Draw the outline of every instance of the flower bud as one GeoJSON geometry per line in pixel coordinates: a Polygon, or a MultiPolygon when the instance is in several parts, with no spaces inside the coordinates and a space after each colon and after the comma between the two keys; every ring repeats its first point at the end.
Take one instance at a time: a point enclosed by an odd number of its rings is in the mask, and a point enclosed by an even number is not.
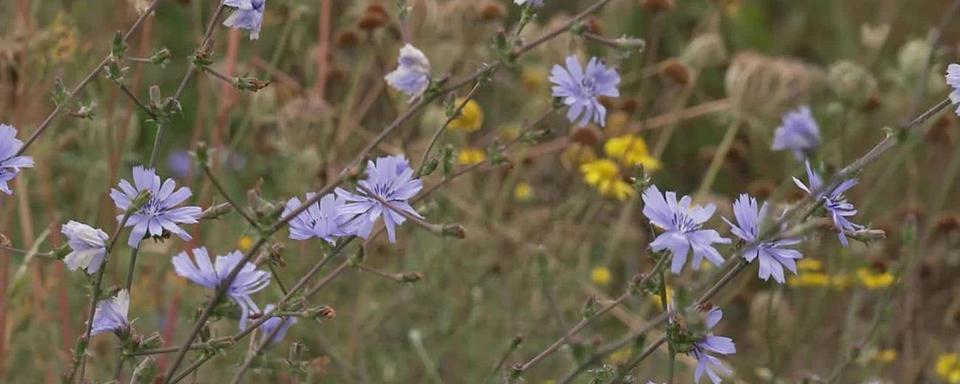
{"type": "Polygon", "coordinates": [[[481,6],[479,14],[480,20],[487,22],[494,21],[501,19],[505,16],[507,12],[505,6],[499,2],[495,1],[489,1],[481,6]]]}
{"type": "Polygon", "coordinates": [[[216,219],[228,213],[232,212],[233,208],[229,203],[222,203],[217,205],[211,206],[206,209],[201,213],[200,220],[207,220],[216,219]]]}
{"type": "Polygon", "coordinates": [[[465,229],[462,225],[458,224],[445,224],[442,228],[442,235],[446,237],[451,237],[459,239],[463,239],[466,237],[466,233],[465,229]]]}
{"type": "Polygon", "coordinates": [[[171,53],[166,47],[162,47],[162,48],[155,52],[149,59],[152,64],[159,65],[164,68],[170,61],[171,53]]]}
{"type": "Polygon", "coordinates": [[[684,50],[680,57],[683,62],[694,68],[699,69],[715,66],[722,64],[727,60],[728,55],[727,50],[720,35],[716,33],[707,33],[695,37],[684,50]]]}
{"type": "Polygon", "coordinates": [[[270,84],[270,81],[265,81],[252,77],[235,77],[234,80],[234,84],[237,88],[241,90],[246,91],[256,92],[264,88],[270,84]]]}
{"type": "Polygon", "coordinates": [[[664,61],[660,66],[659,70],[660,76],[680,86],[686,86],[690,84],[692,75],[690,67],[685,64],[684,62],[676,58],[672,58],[664,61]]]}
{"type": "Polygon", "coordinates": [[[130,382],[132,384],[148,384],[153,382],[157,372],[157,367],[155,359],[152,357],[146,357],[134,370],[130,382]]]}
{"type": "Polygon", "coordinates": [[[136,212],[142,208],[149,201],[151,196],[150,192],[146,190],[142,190],[133,200],[128,208],[128,212],[132,213],[136,212]]]}
{"type": "Polygon", "coordinates": [[[422,273],[418,272],[407,272],[402,274],[400,277],[401,281],[407,283],[411,283],[416,282],[422,280],[424,275],[422,273]]]}

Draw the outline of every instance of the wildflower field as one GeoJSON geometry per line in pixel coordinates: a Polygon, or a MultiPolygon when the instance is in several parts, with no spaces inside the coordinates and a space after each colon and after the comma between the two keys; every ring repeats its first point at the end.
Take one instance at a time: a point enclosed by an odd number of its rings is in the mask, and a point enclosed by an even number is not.
{"type": "Polygon", "coordinates": [[[0,2],[0,383],[641,383],[960,383],[960,26],[960,0],[4,0],[0,2]]]}

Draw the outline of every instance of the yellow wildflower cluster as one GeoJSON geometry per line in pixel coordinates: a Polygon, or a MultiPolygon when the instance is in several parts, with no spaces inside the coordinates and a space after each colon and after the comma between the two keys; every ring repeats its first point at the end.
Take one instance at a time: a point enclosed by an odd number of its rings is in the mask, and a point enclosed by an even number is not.
{"type": "Polygon", "coordinates": [[[467,147],[461,149],[458,153],[457,158],[457,163],[461,165],[468,166],[480,163],[487,159],[486,152],[482,149],[467,147]]]}
{"type": "Polygon", "coordinates": [[[627,166],[643,166],[645,170],[651,171],[659,169],[662,165],[659,161],[650,156],[647,145],[643,139],[638,136],[631,134],[628,134],[608,139],[604,145],[604,150],[607,156],[618,160],[623,164],[627,166]]]}
{"type": "Polygon", "coordinates": [[[868,289],[873,290],[889,287],[894,281],[894,276],[888,272],[877,272],[870,268],[858,268],[856,272],[855,278],[849,274],[828,274],[824,272],[822,262],[815,259],[801,259],[797,264],[799,274],[788,279],[788,285],[795,287],[832,287],[836,289],[845,289],[851,286],[852,284],[857,283],[868,289]]]}
{"type": "Polygon", "coordinates": [[[237,246],[239,250],[244,252],[248,251],[252,247],[253,241],[253,239],[249,236],[244,235],[239,238],[237,242],[237,246]]]}
{"type": "Polygon", "coordinates": [[[591,280],[594,284],[599,285],[605,285],[609,284],[612,279],[612,274],[608,267],[602,266],[597,266],[592,269],[590,274],[591,280]]]}
{"type": "Polygon", "coordinates": [[[600,159],[588,162],[580,166],[580,170],[586,183],[597,188],[601,195],[623,201],[635,194],[630,184],[624,181],[620,171],[620,167],[614,162],[608,159],[600,159]]]}
{"type": "Polygon", "coordinates": [[[939,356],[938,357],[935,368],[936,375],[947,382],[953,384],[960,383],[960,354],[956,353],[946,353],[939,356]]]}
{"type": "Polygon", "coordinates": [[[872,290],[885,288],[891,285],[894,281],[894,276],[888,272],[877,272],[870,268],[859,268],[856,273],[861,284],[867,288],[872,290]]]}
{"type": "Polygon", "coordinates": [[[513,194],[514,199],[518,201],[529,201],[533,196],[533,190],[532,186],[528,183],[524,182],[519,182],[521,183],[517,183],[514,189],[513,194]]]}
{"type": "MultiPolygon", "coordinates": [[[[461,111],[460,115],[451,121],[448,128],[452,130],[466,132],[473,132],[480,129],[483,123],[484,117],[483,111],[478,103],[471,98],[464,106],[461,111]]],[[[455,108],[460,106],[464,102],[465,98],[457,98],[454,104],[455,108]]]]}

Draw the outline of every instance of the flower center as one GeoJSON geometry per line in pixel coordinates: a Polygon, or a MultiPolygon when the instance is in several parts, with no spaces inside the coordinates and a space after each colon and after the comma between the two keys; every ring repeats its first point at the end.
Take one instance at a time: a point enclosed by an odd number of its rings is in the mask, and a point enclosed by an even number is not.
{"type": "Polygon", "coordinates": [[[683,232],[687,232],[699,229],[701,225],[697,223],[685,212],[676,211],[678,212],[674,212],[674,224],[678,231],[683,232]]]}

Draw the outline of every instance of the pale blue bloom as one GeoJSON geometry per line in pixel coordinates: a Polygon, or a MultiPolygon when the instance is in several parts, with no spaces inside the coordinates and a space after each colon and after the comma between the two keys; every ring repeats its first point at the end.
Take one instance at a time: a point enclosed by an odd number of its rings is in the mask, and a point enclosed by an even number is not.
{"type": "Polygon", "coordinates": [[[717,250],[713,247],[714,243],[724,244],[731,243],[730,239],[721,237],[717,231],[708,229],[701,229],[703,224],[713,215],[716,207],[712,204],[702,207],[698,205],[691,205],[691,196],[684,196],[678,201],[675,192],[667,192],[663,195],[656,186],[651,186],[644,191],[642,199],[644,203],[643,213],[650,221],[654,225],[665,231],[650,243],[651,249],[655,251],[669,250],[672,254],[671,271],[676,274],[680,273],[686,261],[688,253],[692,248],[693,254],[692,268],[698,270],[704,257],[713,264],[718,266],[722,264],[724,260],[717,250]]]}
{"type": "MultiPolygon", "coordinates": [[[[718,336],[714,336],[712,332],[708,332],[702,340],[694,343],[693,350],[690,352],[697,361],[697,366],[695,370],[695,382],[699,383],[702,375],[706,372],[711,381],[716,384],[721,382],[720,375],[729,376],[733,372],[722,360],[710,354],[716,354],[727,355],[736,353],[735,345],[731,338],[718,336]]],[[[722,318],[722,311],[717,308],[708,311],[706,322],[707,329],[711,331],[722,318]]]]}
{"type": "Polygon", "coordinates": [[[129,301],[129,292],[126,290],[120,290],[115,297],[102,300],[98,302],[94,313],[90,335],[93,336],[103,333],[108,332],[122,333],[127,331],[130,325],[128,319],[129,301]]]}
{"type": "Polygon", "coordinates": [[[69,270],[74,271],[80,268],[85,269],[87,273],[92,274],[97,272],[103,263],[106,250],[106,243],[109,237],[105,232],[99,229],[92,228],[91,226],[71,220],[67,223],[62,225],[61,232],[68,238],[68,245],[71,249],[71,252],[65,256],[63,260],[69,270]]]}
{"type": "Polygon", "coordinates": [[[16,138],[17,130],[12,126],[4,124],[0,124],[0,190],[8,195],[12,194],[12,190],[8,187],[8,182],[14,178],[20,172],[21,168],[30,168],[34,166],[34,162],[31,156],[17,156],[17,154],[23,146],[23,142],[16,138]]]}
{"type": "MultiPolygon", "coordinates": [[[[226,279],[234,268],[243,260],[244,256],[241,252],[235,251],[223,256],[217,256],[215,262],[211,263],[209,255],[205,247],[193,248],[193,258],[186,252],[181,252],[171,260],[175,270],[178,275],[206,288],[216,290],[226,279]]],[[[257,270],[253,263],[246,262],[228,288],[226,293],[241,309],[240,327],[245,328],[250,311],[259,312],[259,308],[252,299],[250,295],[263,289],[270,283],[271,278],[269,272],[257,270]]]]}
{"type": "Polygon", "coordinates": [[[515,4],[523,6],[524,5],[528,4],[531,6],[535,7],[539,7],[543,5],[543,0],[514,0],[515,4]]]}
{"type": "MultiPolygon", "coordinates": [[[[289,328],[297,322],[297,318],[292,316],[284,318],[282,316],[278,317],[271,317],[262,323],[258,328],[262,338],[270,336],[278,327],[280,328],[274,336],[269,341],[271,345],[279,343],[285,336],[289,328]]],[[[273,304],[268,304],[264,309],[265,316],[270,316],[275,307],[273,304]]]]}
{"type": "Polygon", "coordinates": [[[819,127],[808,106],[804,106],[787,113],[782,117],[782,124],[775,130],[772,148],[774,150],[788,150],[792,151],[798,160],[802,160],[820,145],[820,138],[819,127]]]}
{"type": "Polygon", "coordinates": [[[953,104],[959,104],[955,112],[960,116],[960,65],[953,63],[948,65],[946,76],[945,76],[947,84],[952,88],[952,90],[949,96],[953,104]]]}
{"type": "MultiPolygon", "coordinates": [[[[321,238],[333,245],[337,237],[347,235],[342,227],[347,218],[340,212],[345,202],[332,194],[327,194],[307,209],[302,212],[289,222],[290,238],[296,240],[305,240],[315,237],[321,238]]],[[[286,216],[302,205],[300,200],[295,196],[288,200],[281,216],[286,216]]],[[[316,193],[306,193],[306,201],[315,198],[316,193]]]]}
{"type": "Polygon", "coordinates": [[[400,50],[398,58],[398,65],[396,69],[385,76],[384,78],[390,86],[410,96],[410,101],[417,99],[425,92],[429,85],[431,66],[429,61],[422,51],[409,44],[405,44],[400,50]]]}
{"type": "MultiPolygon", "coordinates": [[[[408,161],[403,155],[382,157],[368,163],[366,172],[367,179],[359,181],[360,185],[387,202],[394,208],[401,210],[417,218],[422,218],[407,201],[412,198],[423,188],[422,180],[413,178],[414,171],[410,166],[408,161]]],[[[372,197],[362,190],[354,193],[338,188],[336,193],[345,203],[339,212],[349,218],[345,225],[346,232],[356,235],[365,239],[369,237],[375,223],[382,215],[390,243],[396,242],[395,227],[406,221],[406,217],[372,197]]]]}
{"type": "Polygon", "coordinates": [[[551,70],[550,80],[553,85],[552,90],[553,96],[562,99],[564,104],[569,107],[567,118],[572,122],[581,126],[587,125],[591,120],[602,127],[606,123],[606,109],[598,100],[598,96],[619,97],[617,86],[621,80],[619,74],[613,69],[608,69],[596,56],[590,59],[584,72],[576,56],[571,55],[566,58],[566,68],[555,64],[551,70]]]}
{"type": "Polygon", "coordinates": [[[848,179],[841,182],[838,186],[828,193],[825,191],[819,191],[823,186],[823,182],[820,176],[812,170],[809,160],[805,165],[808,178],[808,184],[806,185],[794,176],[793,180],[795,184],[810,195],[817,194],[813,196],[817,201],[822,200],[822,205],[829,213],[836,229],[837,229],[839,239],[844,246],[848,246],[848,241],[846,236],[846,232],[854,232],[865,228],[864,226],[857,224],[851,222],[847,217],[856,215],[857,211],[853,204],[848,202],[843,193],[858,183],[856,179],[848,179]]]}
{"type": "Polygon", "coordinates": [[[761,227],[768,214],[768,205],[765,201],[759,208],[757,200],[742,193],[733,205],[734,214],[737,224],[733,224],[725,218],[722,219],[731,226],[733,234],[746,242],[747,246],[743,251],[742,256],[749,262],[759,258],[759,277],[764,280],[768,280],[771,276],[779,283],[783,284],[785,280],[783,268],[786,268],[795,274],[797,273],[795,260],[802,258],[802,253],[787,247],[800,243],[799,239],[784,239],[767,241],[755,244],[761,233],[761,227]]]}
{"type": "Polygon", "coordinates": [[[259,38],[265,5],[266,0],[225,0],[224,5],[235,8],[231,15],[223,22],[223,26],[248,30],[250,35],[250,39],[254,40],[259,38]]]}
{"type": "MultiPolygon", "coordinates": [[[[201,208],[193,206],[176,208],[193,194],[187,186],[176,189],[176,182],[172,179],[167,179],[162,182],[153,169],[148,169],[137,165],[133,170],[134,185],[125,180],[120,180],[119,189],[112,189],[110,195],[117,207],[125,212],[141,191],[149,191],[150,197],[147,203],[139,210],[130,215],[125,226],[132,228],[128,241],[129,247],[137,247],[139,243],[147,234],[156,238],[163,238],[166,231],[173,234],[188,242],[192,238],[187,232],[180,228],[177,224],[195,224],[202,212],[201,208]]],[[[117,216],[118,221],[122,221],[123,213],[117,216]]]]}

